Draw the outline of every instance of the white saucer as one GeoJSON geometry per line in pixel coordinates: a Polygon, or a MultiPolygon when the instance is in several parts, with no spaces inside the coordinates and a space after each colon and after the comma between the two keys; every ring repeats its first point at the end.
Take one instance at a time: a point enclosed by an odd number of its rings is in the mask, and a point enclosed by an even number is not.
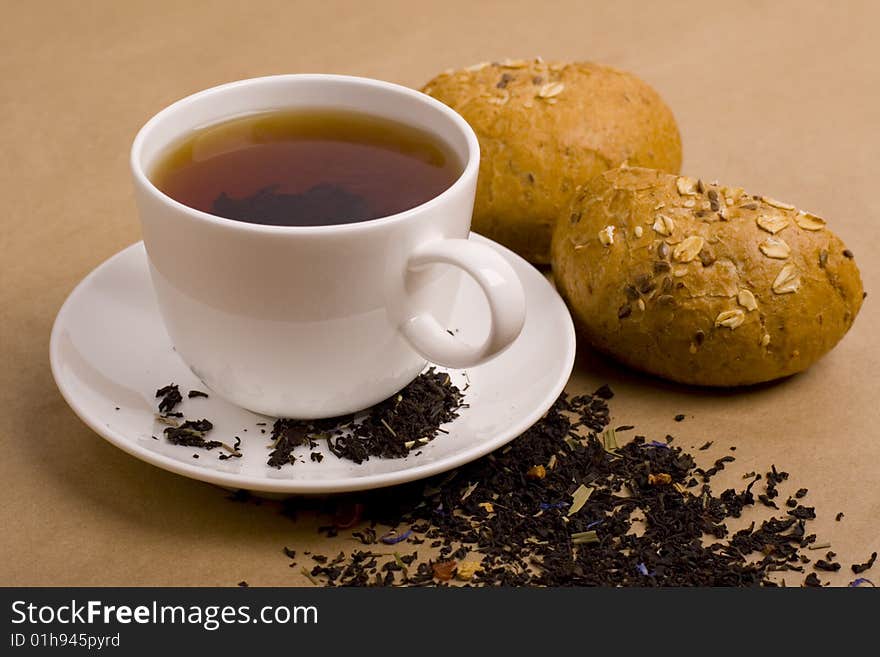
{"type": "MultiPolygon", "coordinates": [[[[50,359],[54,378],[67,403],[88,426],[117,447],[142,460],[174,473],[226,487],[273,493],[310,494],[360,490],[403,483],[452,469],[493,451],[521,434],[541,417],[563,390],[572,369],[575,353],[575,336],[571,318],[561,298],[541,273],[511,251],[475,234],[470,238],[490,245],[509,260],[524,284],[528,313],[522,334],[506,351],[488,363],[465,371],[450,370],[454,382],[465,391],[467,407],[433,441],[403,459],[372,459],[359,465],[333,456],[323,443],[317,450],[325,454],[322,462],[311,462],[308,449],[303,448],[301,461],[278,470],[266,465],[272,419],[243,410],[217,397],[187,399],[186,392],[193,389],[209,392],[175,353],[160,318],[148,272],[143,243],[131,245],[95,269],[74,289],[57,315],[51,336],[50,359]],[[218,460],[221,450],[208,451],[169,444],[163,436],[164,426],[155,420],[155,390],[171,382],[178,384],[185,399],[177,409],[191,419],[207,418],[215,424],[208,438],[230,443],[241,436],[243,457],[218,460]]],[[[485,299],[476,284],[464,276],[450,328],[459,330],[462,338],[476,340],[484,335],[488,321],[485,299]]]]}

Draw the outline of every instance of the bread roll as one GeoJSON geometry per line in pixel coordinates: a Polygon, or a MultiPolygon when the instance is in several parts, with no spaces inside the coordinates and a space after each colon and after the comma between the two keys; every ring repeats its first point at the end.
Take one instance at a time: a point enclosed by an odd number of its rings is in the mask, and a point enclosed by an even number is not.
{"type": "Polygon", "coordinates": [[[533,263],[548,263],[552,229],[560,213],[568,207],[575,186],[608,169],[624,163],[678,172],[682,158],[679,132],[671,111],[652,88],[632,74],[591,63],[550,63],[537,59],[482,64],[436,76],[422,90],[458,111],[476,131],[481,145],[481,163],[473,221],[474,230],[507,246],[533,263]]]}
{"type": "Polygon", "coordinates": [[[577,193],[571,208],[557,225],[552,252],[555,281],[571,308],[584,336],[596,347],[632,367],[679,382],[711,386],[733,386],[763,382],[802,371],[830,350],[851,326],[864,300],[861,279],[852,254],[821,218],[770,198],[746,194],[743,190],[641,168],[619,168],[594,178],[577,193]]]}

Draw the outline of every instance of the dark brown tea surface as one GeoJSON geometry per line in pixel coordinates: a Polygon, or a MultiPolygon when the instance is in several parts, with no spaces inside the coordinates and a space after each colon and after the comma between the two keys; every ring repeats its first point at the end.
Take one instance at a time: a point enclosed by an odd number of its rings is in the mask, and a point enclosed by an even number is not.
{"type": "Polygon", "coordinates": [[[384,217],[418,206],[445,191],[460,174],[461,164],[445,144],[423,131],[382,118],[354,112],[324,109],[269,112],[241,117],[195,131],[165,152],[149,177],[161,192],[188,206],[215,215],[244,222],[284,226],[310,226],[352,223],[384,217]]]}

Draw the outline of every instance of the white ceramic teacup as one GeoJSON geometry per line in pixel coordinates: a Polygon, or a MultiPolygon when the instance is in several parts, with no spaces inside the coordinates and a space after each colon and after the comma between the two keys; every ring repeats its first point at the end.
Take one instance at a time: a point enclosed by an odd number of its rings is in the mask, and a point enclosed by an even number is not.
{"type": "Polygon", "coordinates": [[[202,91],[170,105],[147,122],[135,138],[131,153],[131,166],[151,275],[164,323],[179,355],[211,390],[239,406],[268,415],[299,418],[329,417],[357,411],[389,397],[416,377],[428,362],[453,367],[469,367],[491,358],[518,337],[526,314],[522,285],[508,263],[489,247],[468,240],[480,155],[476,134],[456,112],[426,95],[391,83],[346,76],[310,74],[273,76],[240,81],[202,91]],[[153,166],[168,147],[193,131],[224,120],[253,113],[302,107],[348,109],[382,117],[425,130],[446,143],[464,164],[461,174],[445,192],[421,205],[395,215],[359,223],[310,227],[261,225],[225,219],[186,206],[161,193],[148,178],[153,166]],[[459,284],[461,269],[474,278],[486,294],[491,320],[486,341],[471,346],[445,330],[459,284]]]}

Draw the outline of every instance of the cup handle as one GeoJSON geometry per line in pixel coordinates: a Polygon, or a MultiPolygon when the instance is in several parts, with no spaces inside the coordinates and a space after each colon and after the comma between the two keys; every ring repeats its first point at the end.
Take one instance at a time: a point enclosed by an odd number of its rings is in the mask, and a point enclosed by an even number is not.
{"type": "Polygon", "coordinates": [[[482,288],[489,306],[491,319],[489,335],[482,345],[476,346],[468,344],[446,331],[431,313],[421,313],[406,320],[400,328],[413,348],[427,360],[438,365],[454,368],[475,366],[491,358],[511,344],[521,332],[525,318],[525,296],[521,281],[509,263],[496,251],[485,245],[465,239],[440,239],[417,247],[408,260],[408,270],[417,271],[433,264],[442,263],[459,267],[474,279],[482,288]]]}

